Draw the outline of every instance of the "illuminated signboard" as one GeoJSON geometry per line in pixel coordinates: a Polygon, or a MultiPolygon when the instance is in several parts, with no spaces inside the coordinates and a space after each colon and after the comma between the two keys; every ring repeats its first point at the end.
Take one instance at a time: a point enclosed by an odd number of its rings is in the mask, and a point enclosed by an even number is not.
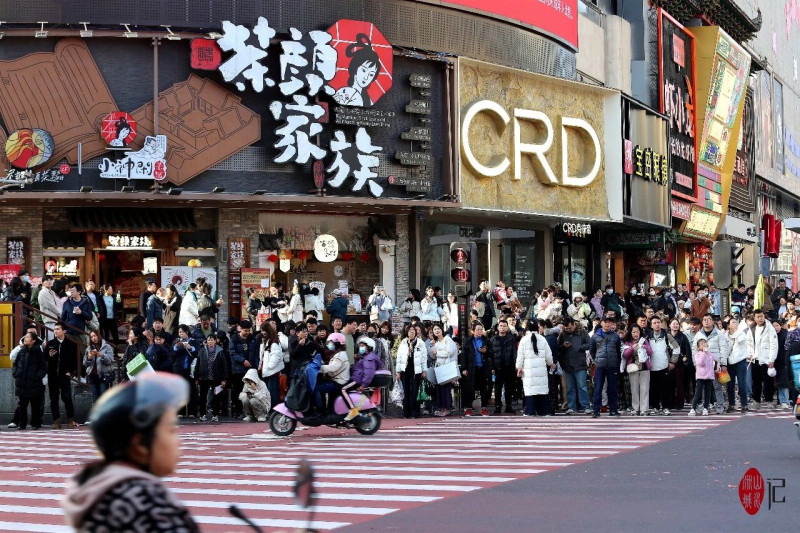
{"type": "Polygon", "coordinates": [[[712,238],[716,235],[716,229],[720,220],[720,214],[693,206],[692,207],[690,220],[686,222],[683,231],[684,235],[703,239],[712,238]]]}

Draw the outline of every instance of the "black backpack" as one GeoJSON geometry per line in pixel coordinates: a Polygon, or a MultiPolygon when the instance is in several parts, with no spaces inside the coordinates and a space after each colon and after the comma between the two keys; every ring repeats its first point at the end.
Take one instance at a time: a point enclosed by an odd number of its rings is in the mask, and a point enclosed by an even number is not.
{"type": "Polygon", "coordinates": [[[306,376],[306,366],[304,365],[300,370],[296,379],[292,380],[292,384],[288,389],[284,402],[287,408],[296,411],[303,412],[307,411],[310,407],[311,394],[309,388],[308,380],[306,376]]]}

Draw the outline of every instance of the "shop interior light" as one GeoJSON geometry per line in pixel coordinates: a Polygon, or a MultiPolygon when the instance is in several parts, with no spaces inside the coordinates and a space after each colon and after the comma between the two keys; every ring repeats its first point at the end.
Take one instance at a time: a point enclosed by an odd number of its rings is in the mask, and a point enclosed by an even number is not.
{"type": "Polygon", "coordinates": [[[170,187],[167,192],[168,195],[180,195],[183,191],[183,189],[179,187],[170,187]]]}
{"type": "Polygon", "coordinates": [[[130,31],[129,24],[121,23],[120,25],[124,26],[126,30],[123,34],[124,37],[129,38],[136,38],[138,37],[138,33],[134,31],[130,31]]]}
{"type": "Polygon", "coordinates": [[[126,185],[121,188],[121,192],[134,192],[134,187],[129,185],[126,185]]]}
{"type": "Polygon", "coordinates": [[[47,38],[49,32],[44,29],[44,25],[48,23],[46,22],[38,21],[36,22],[40,24],[40,30],[35,32],[35,37],[38,38],[47,38]]]}
{"type": "Polygon", "coordinates": [[[169,25],[160,25],[163,27],[167,30],[168,34],[164,37],[167,39],[170,40],[181,40],[181,36],[172,32],[169,25]]]}
{"type": "Polygon", "coordinates": [[[88,29],[88,26],[89,22],[81,22],[79,23],[83,25],[84,29],[80,31],[80,37],[85,38],[89,38],[93,37],[93,30],[88,29]]]}
{"type": "Polygon", "coordinates": [[[226,188],[221,186],[217,186],[212,189],[212,193],[221,193],[225,191],[226,189],[226,188]]]}
{"type": "Polygon", "coordinates": [[[79,190],[80,190],[81,193],[90,193],[93,191],[93,187],[91,186],[81,186],[79,190]]]}

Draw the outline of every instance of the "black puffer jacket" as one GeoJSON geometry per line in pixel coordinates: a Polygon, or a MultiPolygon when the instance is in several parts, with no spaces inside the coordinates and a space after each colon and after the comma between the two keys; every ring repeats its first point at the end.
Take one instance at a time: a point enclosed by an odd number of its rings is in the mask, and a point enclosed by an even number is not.
{"type": "Polygon", "coordinates": [[[593,336],[590,343],[590,351],[598,368],[615,369],[619,370],[621,354],[621,341],[617,333],[612,331],[604,334],[602,330],[598,330],[593,336]]]}
{"type": "Polygon", "coordinates": [[[504,337],[498,334],[491,338],[491,345],[494,364],[496,369],[514,369],[516,362],[516,337],[508,332],[504,337]]]}
{"type": "Polygon", "coordinates": [[[587,370],[587,365],[585,352],[590,348],[590,339],[585,330],[577,331],[570,333],[563,331],[558,338],[558,359],[564,371],[573,372],[583,370],[587,370]],[[564,346],[565,341],[570,343],[569,347],[564,346]]]}
{"type": "Polygon", "coordinates": [[[38,344],[31,347],[23,346],[20,351],[13,365],[13,376],[15,380],[16,395],[20,398],[35,398],[41,395],[43,386],[42,380],[47,373],[47,362],[42,351],[38,344]]]}

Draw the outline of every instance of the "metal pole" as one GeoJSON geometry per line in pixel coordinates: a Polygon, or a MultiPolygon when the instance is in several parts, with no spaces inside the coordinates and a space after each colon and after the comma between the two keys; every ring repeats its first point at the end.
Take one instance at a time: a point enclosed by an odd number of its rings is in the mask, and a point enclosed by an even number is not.
{"type": "MultiPolygon", "coordinates": [[[[158,135],[159,107],[159,60],[158,49],[160,45],[160,38],[153,38],[152,42],[153,44],[153,136],[158,135]]],[[[159,182],[154,179],[153,189],[154,193],[158,193],[160,188],[159,182]]]]}

